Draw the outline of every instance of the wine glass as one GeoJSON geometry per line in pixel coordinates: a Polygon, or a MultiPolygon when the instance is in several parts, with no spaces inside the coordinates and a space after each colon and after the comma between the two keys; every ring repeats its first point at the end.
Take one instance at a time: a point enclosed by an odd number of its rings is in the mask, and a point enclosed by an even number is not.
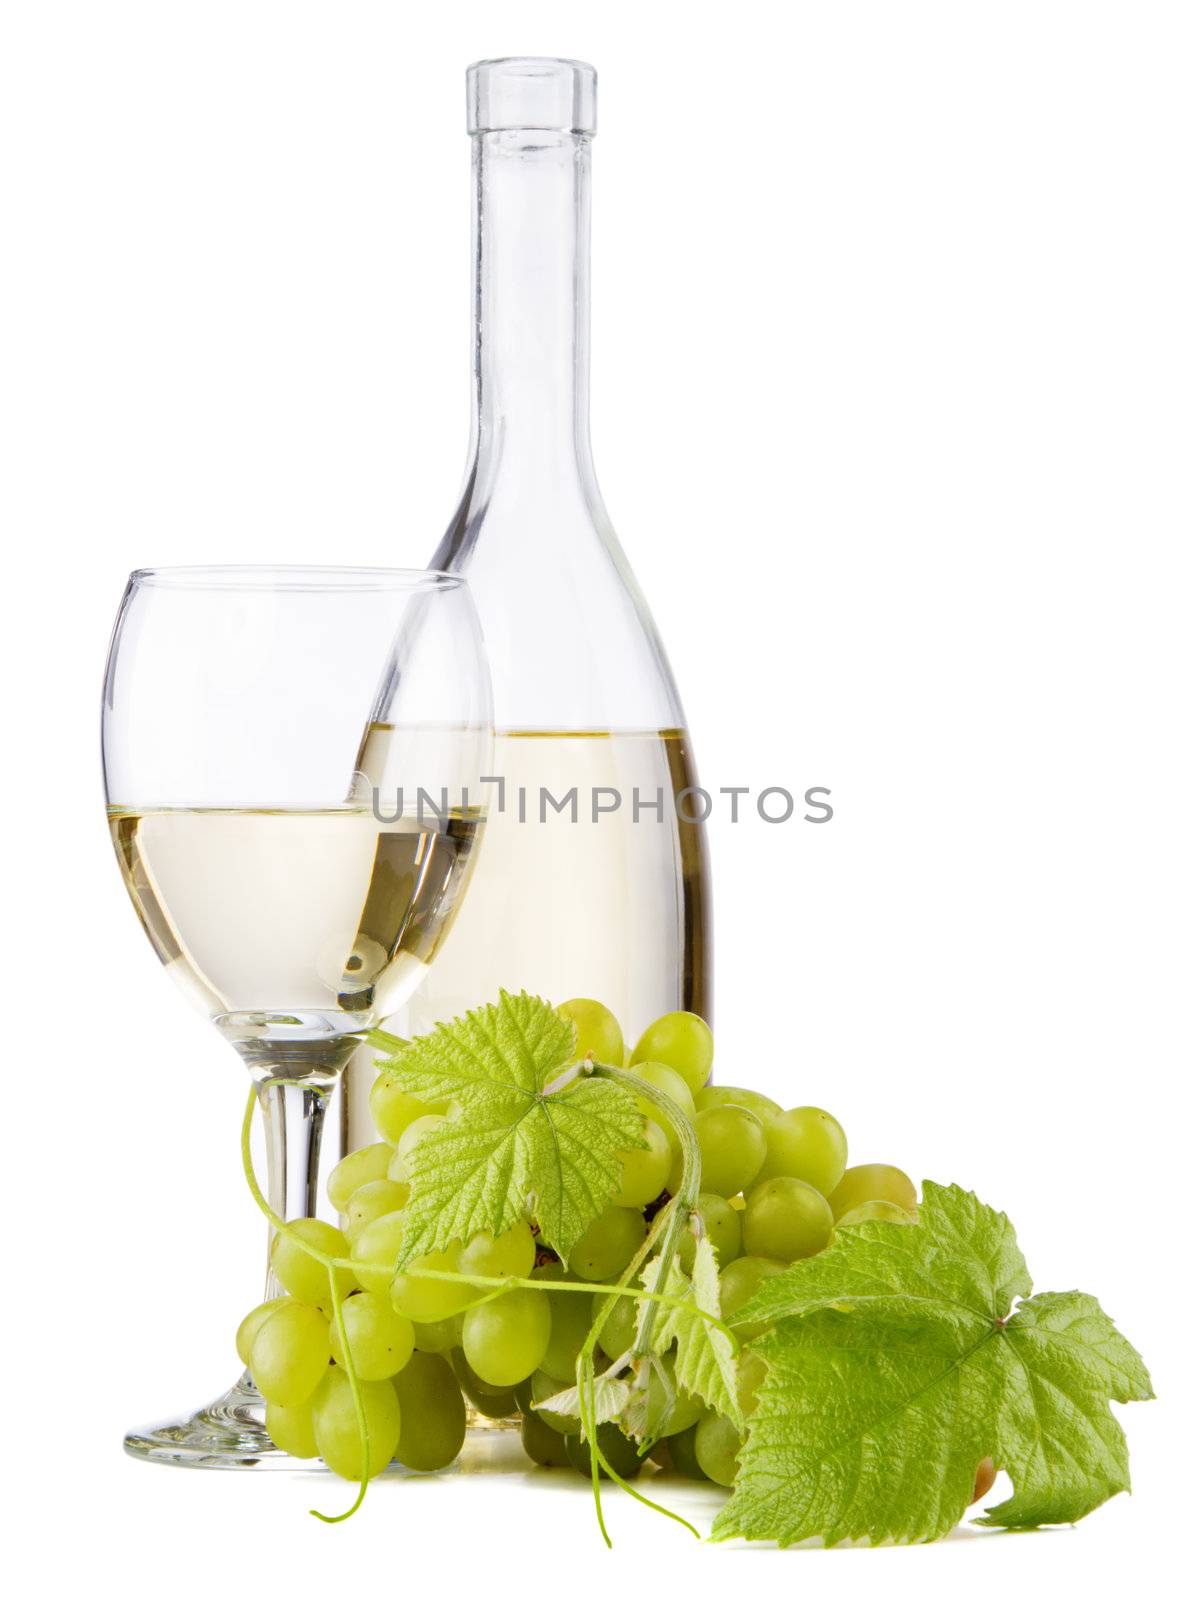
{"type": "MultiPolygon", "coordinates": [[[[124,880],[149,940],[167,969],[248,1066],[267,1128],[268,1198],[287,1220],[315,1214],[322,1124],[328,1100],[364,1031],[396,1010],[417,986],[445,938],[469,881],[484,820],[492,734],[490,683],[478,620],[464,578],[440,572],[354,568],[223,566],[150,569],[132,573],[119,610],[107,664],[102,719],[103,765],[111,833],[124,880]]],[[[137,1456],[188,1465],[247,1466],[285,1460],[265,1434],[262,1403],[247,1372],[223,1396],[188,1417],[126,1436],[126,1448],[137,1456]]]]}

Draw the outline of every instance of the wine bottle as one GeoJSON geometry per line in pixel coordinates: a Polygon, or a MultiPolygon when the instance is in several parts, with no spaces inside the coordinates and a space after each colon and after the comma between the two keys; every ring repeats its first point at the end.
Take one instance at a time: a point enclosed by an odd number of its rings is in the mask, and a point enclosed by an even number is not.
{"type": "MultiPolygon", "coordinates": [[[[676,687],[658,633],[604,508],[592,463],[588,416],[590,159],[595,128],[596,73],[583,62],[518,57],[477,63],[467,73],[469,126],[473,150],[473,429],[466,487],[431,565],[467,574],[482,623],[492,672],[497,740],[490,811],[473,878],[457,919],[426,978],[393,1026],[414,1033],[495,997],[499,988],[526,989],[556,1001],[583,995],[601,1000],[616,1013],[631,1044],[652,1018],[676,1008],[711,1014],[710,892],[707,848],[691,747],[676,687]]],[[[386,744],[388,729],[380,726],[370,736],[386,744]]],[[[363,1126],[350,1142],[374,1137],[363,1126]]],[[[381,763],[363,754],[364,771],[381,763]]]]}

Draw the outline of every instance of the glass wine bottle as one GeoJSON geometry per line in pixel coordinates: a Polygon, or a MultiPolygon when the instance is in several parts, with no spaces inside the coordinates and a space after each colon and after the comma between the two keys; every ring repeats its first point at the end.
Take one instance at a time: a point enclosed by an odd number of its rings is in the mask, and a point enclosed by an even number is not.
{"type": "MultiPolygon", "coordinates": [[[[590,156],[595,127],[596,73],[588,64],[564,60],[519,58],[477,63],[467,73],[469,125],[473,148],[474,372],[471,460],[462,497],[431,565],[468,574],[491,660],[497,738],[489,829],[461,915],[427,977],[393,1025],[399,1032],[418,1032],[494,997],[500,987],[539,993],[556,1001],[583,995],[601,1000],[617,1014],[630,1045],[652,1018],[674,1008],[711,1012],[710,887],[700,799],[686,794],[698,782],[679,697],[660,639],[604,508],[592,463],[588,417],[590,156]]],[[[350,1129],[353,1145],[375,1137],[363,1126],[350,1129]]]]}

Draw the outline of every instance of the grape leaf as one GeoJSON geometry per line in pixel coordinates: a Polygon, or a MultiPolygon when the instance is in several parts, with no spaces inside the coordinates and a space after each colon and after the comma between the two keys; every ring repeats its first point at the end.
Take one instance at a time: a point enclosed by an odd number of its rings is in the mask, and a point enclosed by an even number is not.
{"type": "Polygon", "coordinates": [[[1126,1439],[1108,1403],[1152,1399],[1151,1380],[1137,1352],[1119,1333],[1093,1297],[1076,1292],[1046,1293],[1024,1302],[1003,1333],[1016,1377],[999,1421],[1002,1436],[993,1456],[1010,1475],[1016,1493],[977,1520],[992,1526],[1019,1527],[1078,1520],[1115,1493],[1131,1489],[1126,1439]]]}
{"type": "MultiPolygon", "coordinates": [[[[594,1425],[599,1426],[606,1422],[619,1420],[633,1397],[633,1386],[628,1380],[608,1372],[597,1376],[594,1381],[592,1398],[594,1425]]],[[[578,1386],[573,1386],[562,1390],[536,1403],[534,1409],[568,1417],[582,1417],[583,1407],[578,1386]]]]}
{"type": "Polygon", "coordinates": [[[487,1228],[496,1235],[531,1215],[546,1242],[565,1259],[582,1234],[616,1194],[620,1179],[619,1151],[645,1147],[643,1120],[633,1093],[618,1083],[582,1076],[560,1090],[545,1087],[575,1058],[575,1027],[542,999],[501,992],[498,1003],[484,1006],[415,1040],[381,1066],[409,1093],[428,1102],[455,1101],[461,1112],[420,1139],[408,1158],[411,1187],[399,1265],[487,1228]]]}
{"type": "Polygon", "coordinates": [[[763,1281],[755,1295],[729,1319],[731,1327],[805,1313],[826,1306],[861,1309],[941,1305],[990,1320],[1004,1315],[1014,1298],[1029,1294],[1033,1284],[1009,1219],[956,1186],[945,1188],[928,1182],[917,1226],[903,1229],[890,1222],[872,1221],[838,1229],[829,1249],[763,1281]]]}
{"type": "MultiPolygon", "coordinates": [[[[658,1304],[652,1330],[651,1349],[661,1354],[677,1343],[674,1372],[677,1382],[687,1391],[743,1428],[744,1421],[737,1394],[735,1346],[724,1331],[688,1308],[692,1305],[716,1317],[721,1316],[717,1261],[709,1238],[703,1237],[696,1242],[695,1259],[690,1279],[673,1260],[662,1292],[684,1303],[676,1307],[658,1304]]],[[[655,1259],[647,1265],[641,1279],[646,1288],[654,1288],[659,1262],[655,1259]]],[[[649,1302],[642,1302],[638,1321],[644,1318],[649,1302]]]]}
{"type": "Polygon", "coordinates": [[[1038,1295],[1011,1311],[1012,1299],[1032,1287],[1009,1221],[960,1189],[928,1183],[916,1226],[869,1222],[841,1231],[831,1249],[768,1280],[731,1323],[775,1317],[779,1324],[752,1345],[768,1363],[740,1455],[733,1495],[716,1520],[712,1537],[770,1539],[786,1545],[817,1536],[829,1545],[851,1538],[909,1543],[941,1537],[957,1523],[971,1500],[976,1465],[987,1455],[1010,1476],[1015,1494],[980,1519],[991,1525],[1022,1527],[1076,1520],[1130,1485],[1126,1442],[1109,1403],[1152,1398],[1144,1363],[1091,1297],[1076,1292],[1038,1295]]]}

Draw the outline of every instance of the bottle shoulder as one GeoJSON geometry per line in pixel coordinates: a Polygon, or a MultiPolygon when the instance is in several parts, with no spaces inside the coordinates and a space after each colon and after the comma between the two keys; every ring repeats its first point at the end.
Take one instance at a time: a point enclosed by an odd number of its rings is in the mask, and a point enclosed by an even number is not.
{"type": "Polygon", "coordinates": [[[584,497],[496,493],[482,504],[470,483],[432,561],[434,566],[466,575],[480,617],[491,668],[497,721],[500,725],[593,728],[664,728],[684,725],[681,704],[662,641],[643,594],[601,502],[584,497]]]}

